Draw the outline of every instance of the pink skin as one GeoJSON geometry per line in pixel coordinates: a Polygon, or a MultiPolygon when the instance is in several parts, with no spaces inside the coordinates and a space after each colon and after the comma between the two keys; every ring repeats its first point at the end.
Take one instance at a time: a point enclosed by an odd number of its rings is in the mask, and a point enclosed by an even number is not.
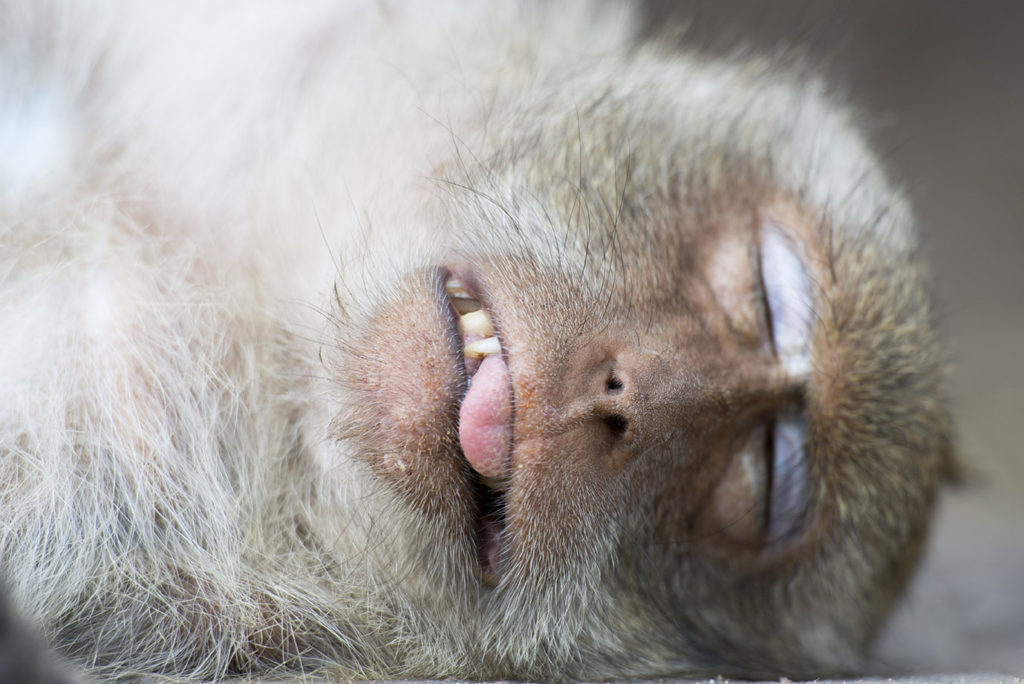
{"type": "Polygon", "coordinates": [[[483,359],[471,382],[470,387],[461,405],[459,421],[459,439],[465,457],[472,467],[482,476],[497,479],[505,476],[510,458],[511,440],[511,405],[512,393],[510,372],[504,359],[499,355],[492,355],[483,359]]]}
{"type": "MultiPolygon", "coordinates": [[[[472,379],[476,373],[482,360],[478,358],[466,357],[465,356],[464,361],[467,378],[472,379]]],[[[463,335],[463,347],[484,338],[482,335],[472,333],[463,335]]]]}

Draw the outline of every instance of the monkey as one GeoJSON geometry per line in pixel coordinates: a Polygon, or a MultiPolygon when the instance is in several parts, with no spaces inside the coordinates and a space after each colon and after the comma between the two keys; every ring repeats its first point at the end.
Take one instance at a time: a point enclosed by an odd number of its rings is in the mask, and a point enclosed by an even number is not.
{"type": "Polygon", "coordinates": [[[597,679],[685,675],[813,677],[861,672],[873,639],[916,567],[939,488],[956,467],[941,345],[932,318],[927,267],[908,200],[891,182],[846,105],[806,68],[755,56],[711,59],[641,37],[632,7],[585,2],[502,4],[337,1],[164,4],[7,0],[0,10],[0,268],[0,566],[14,608],[85,674],[104,679],[156,676],[185,680],[254,677],[597,679]]]}

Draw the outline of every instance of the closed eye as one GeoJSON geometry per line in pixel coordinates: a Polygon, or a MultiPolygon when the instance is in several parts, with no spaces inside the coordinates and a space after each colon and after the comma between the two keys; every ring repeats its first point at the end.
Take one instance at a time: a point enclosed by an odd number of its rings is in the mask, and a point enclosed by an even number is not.
{"type": "Polygon", "coordinates": [[[803,519],[808,506],[809,488],[809,465],[806,453],[806,421],[802,414],[792,413],[777,417],[771,432],[770,459],[770,476],[767,532],[769,542],[782,541],[791,536],[803,526],[803,519]]]}
{"type": "Polygon", "coordinates": [[[773,349],[783,368],[793,377],[804,378],[809,375],[811,358],[810,353],[814,316],[811,278],[791,239],[776,225],[767,223],[762,230],[760,256],[760,273],[773,349]]]}
{"type": "Polygon", "coordinates": [[[710,521],[712,532],[720,532],[741,543],[771,546],[795,538],[805,527],[805,518],[809,507],[810,473],[806,447],[807,435],[806,421],[800,412],[785,411],[779,414],[766,417],[751,427],[746,439],[739,443],[711,498],[710,521]]]}

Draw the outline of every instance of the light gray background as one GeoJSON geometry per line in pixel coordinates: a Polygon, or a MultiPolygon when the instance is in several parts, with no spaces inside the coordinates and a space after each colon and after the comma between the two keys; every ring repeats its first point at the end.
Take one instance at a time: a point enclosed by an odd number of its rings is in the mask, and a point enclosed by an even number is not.
{"type": "Polygon", "coordinates": [[[897,183],[910,192],[934,267],[940,324],[947,337],[960,452],[974,474],[971,484],[944,495],[932,546],[908,598],[879,643],[879,661],[896,671],[1024,673],[1024,459],[1020,442],[1024,433],[1024,95],[1024,2],[912,0],[706,0],[687,2],[660,0],[649,3],[651,26],[662,27],[686,20],[690,23],[683,44],[727,54],[743,46],[768,54],[784,46],[795,47],[862,112],[871,137],[897,183]]]}

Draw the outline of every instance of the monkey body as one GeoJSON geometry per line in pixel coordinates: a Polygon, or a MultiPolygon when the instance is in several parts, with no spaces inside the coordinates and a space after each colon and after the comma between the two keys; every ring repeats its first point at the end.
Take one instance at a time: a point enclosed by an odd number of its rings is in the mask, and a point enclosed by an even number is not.
{"type": "Polygon", "coordinates": [[[684,673],[804,676],[854,670],[914,564],[951,448],[937,346],[911,216],[841,109],[829,104],[818,81],[799,84],[767,62],[712,63],[635,43],[628,17],[582,5],[489,9],[314,3],[297,10],[277,7],[80,8],[13,3],[2,27],[8,127],[44,166],[5,166],[0,287],[0,545],[13,601],[66,655],[103,676],[157,673],[206,679],[236,673],[316,672],[354,677],[602,678],[684,673]],[[459,322],[460,298],[486,318],[487,334],[459,322]],[[499,349],[471,362],[470,346],[481,337],[499,349]]]}

